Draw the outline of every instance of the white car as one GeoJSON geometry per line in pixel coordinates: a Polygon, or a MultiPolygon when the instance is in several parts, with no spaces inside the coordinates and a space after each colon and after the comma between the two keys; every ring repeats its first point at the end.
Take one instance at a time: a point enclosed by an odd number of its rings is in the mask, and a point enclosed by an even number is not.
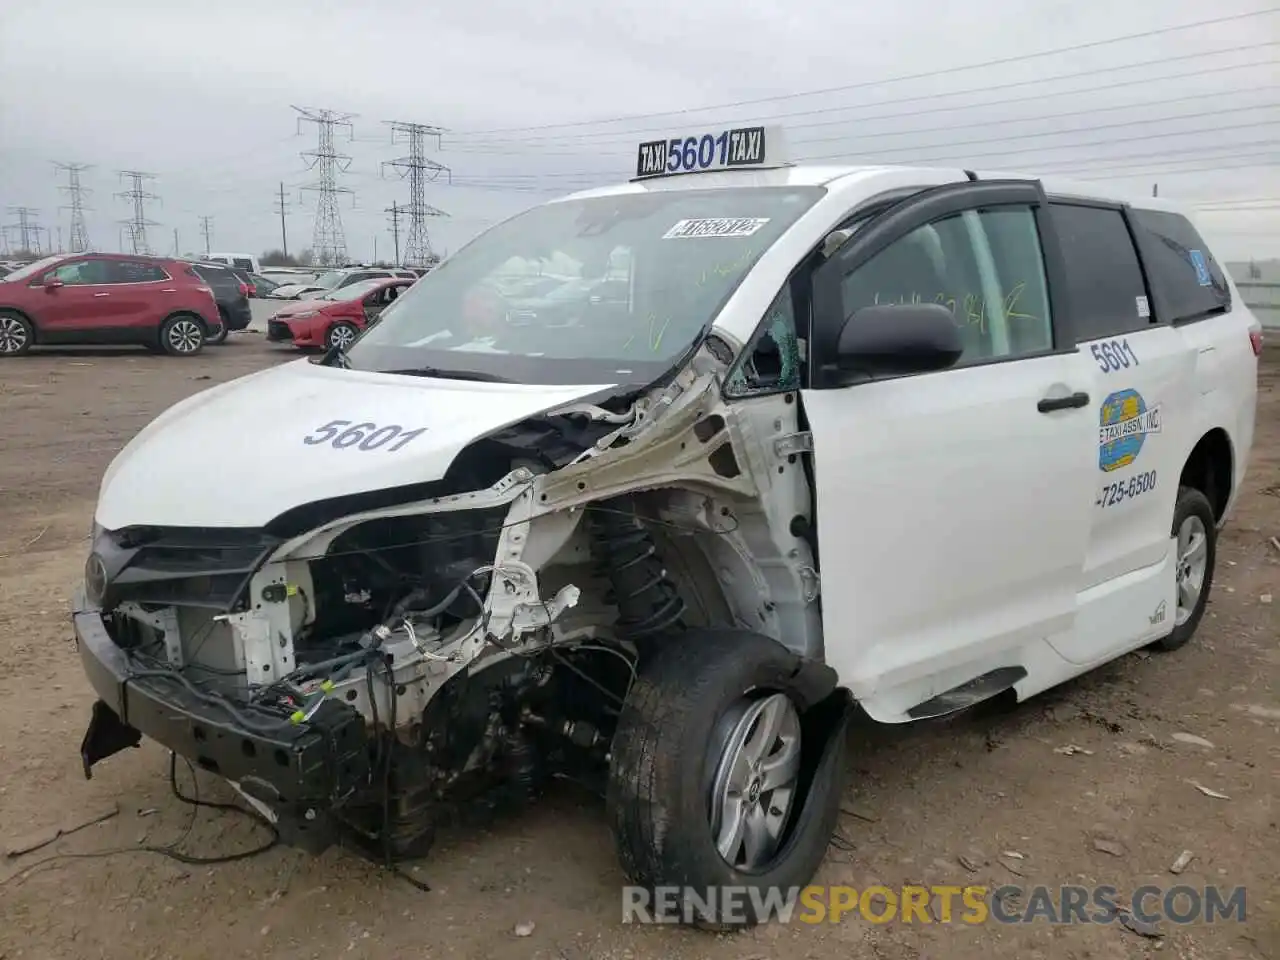
{"type": "Polygon", "coordinates": [[[683,888],[680,919],[709,926],[761,920],[761,901],[716,901],[715,890],[796,890],[814,876],[836,821],[846,762],[844,731],[852,704],[890,725],[945,714],[1002,694],[1022,700],[1138,647],[1181,647],[1198,627],[1214,575],[1215,539],[1242,484],[1253,433],[1261,330],[1185,212],[1163,199],[1115,197],[1089,185],[953,169],[790,166],[777,161],[777,130],[751,127],[641,146],[635,181],[543,204],[487,231],[421,280],[349,348],[253,374],[179,402],[136,436],[106,470],[75,625],[84,667],[99,699],[83,746],[86,769],[144,735],[237,785],[293,843],[320,847],[345,830],[392,858],[421,853],[443,812],[478,795],[524,801],[558,770],[600,781],[623,868],[637,886],[683,888]],[[571,333],[512,321],[494,280],[535,259],[603,279],[620,250],[630,266],[626,296],[581,299],[571,333]],[[212,471],[233,496],[191,498],[190,476],[212,471]]]}

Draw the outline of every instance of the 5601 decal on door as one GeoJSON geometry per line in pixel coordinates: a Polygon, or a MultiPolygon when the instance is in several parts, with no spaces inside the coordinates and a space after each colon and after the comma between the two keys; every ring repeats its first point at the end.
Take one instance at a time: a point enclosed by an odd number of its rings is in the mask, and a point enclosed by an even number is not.
{"type": "Polygon", "coordinates": [[[1102,371],[1108,373],[1139,366],[1139,359],[1127,339],[1113,340],[1091,345],[1090,352],[1102,371]]]}

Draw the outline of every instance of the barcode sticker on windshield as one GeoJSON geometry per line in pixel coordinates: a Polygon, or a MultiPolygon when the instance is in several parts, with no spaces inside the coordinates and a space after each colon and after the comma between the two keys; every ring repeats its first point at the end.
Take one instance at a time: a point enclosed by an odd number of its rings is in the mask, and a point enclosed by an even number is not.
{"type": "Polygon", "coordinates": [[[685,219],[676,223],[664,234],[662,239],[701,238],[707,237],[722,238],[738,238],[750,236],[759,230],[764,225],[769,222],[769,218],[707,218],[703,219],[685,219]]]}

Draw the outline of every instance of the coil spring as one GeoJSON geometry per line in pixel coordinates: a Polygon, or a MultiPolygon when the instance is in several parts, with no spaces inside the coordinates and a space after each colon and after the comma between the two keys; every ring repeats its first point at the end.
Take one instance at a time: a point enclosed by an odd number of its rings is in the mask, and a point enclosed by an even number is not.
{"type": "Polygon", "coordinates": [[[612,589],[612,599],[619,613],[616,629],[622,639],[637,639],[664,631],[679,623],[685,611],[685,604],[662,564],[652,537],[637,517],[633,506],[626,500],[604,501],[590,513],[593,553],[612,589]]]}
{"type": "Polygon", "coordinates": [[[509,739],[506,745],[505,756],[507,771],[509,792],[511,799],[518,803],[526,803],[534,799],[537,793],[540,776],[540,764],[536,748],[523,736],[518,735],[509,739]]]}

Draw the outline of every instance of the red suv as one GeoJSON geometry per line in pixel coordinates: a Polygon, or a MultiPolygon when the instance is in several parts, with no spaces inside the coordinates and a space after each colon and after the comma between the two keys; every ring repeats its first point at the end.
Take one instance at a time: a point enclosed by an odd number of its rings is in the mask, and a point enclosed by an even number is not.
{"type": "Polygon", "coordinates": [[[138,344],[169,355],[188,356],[199,353],[208,339],[216,338],[222,327],[213,292],[189,264],[173,259],[105,254],[82,254],[48,257],[17,270],[0,279],[0,357],[20,355],[36,344],[138,344]]]}

